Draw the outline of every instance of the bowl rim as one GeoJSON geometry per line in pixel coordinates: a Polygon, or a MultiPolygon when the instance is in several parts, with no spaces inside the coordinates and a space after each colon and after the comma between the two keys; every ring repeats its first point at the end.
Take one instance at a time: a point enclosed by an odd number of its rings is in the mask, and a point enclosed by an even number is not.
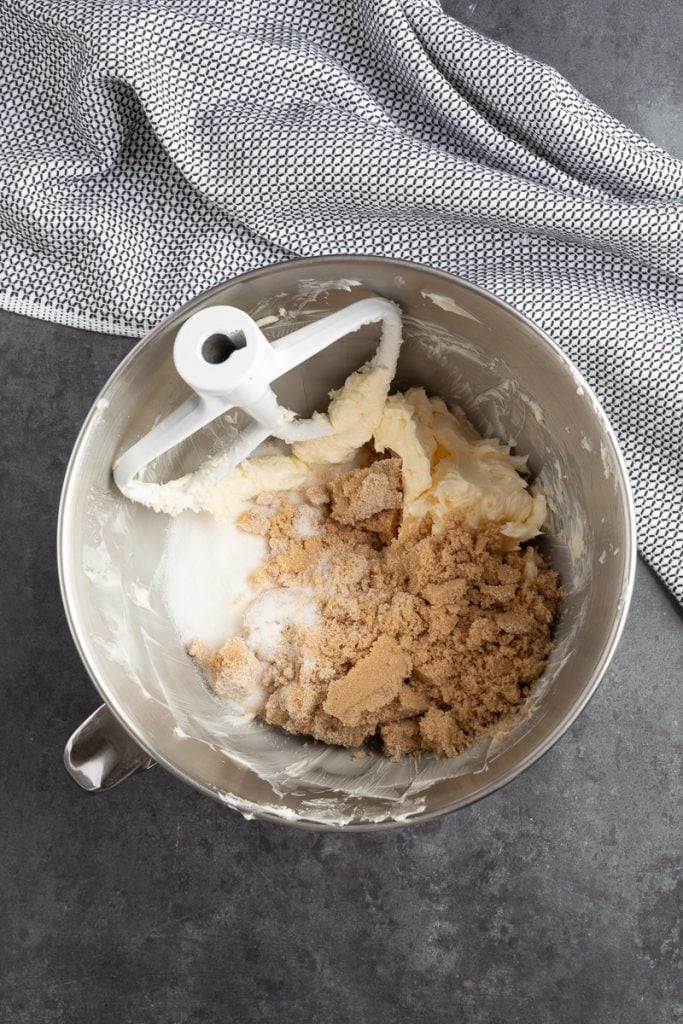
{"type": "Polygon", "coordinates": [[[87,653],[87,647],[72,610],[66,566],[68,539],[66,534],[72,483],[75,477],[79,458],[101,399],[141,351],[179,320],[235,282],[252,282],[268,276],[278,267],[324,267],[330,264],[346,264],[350,270],[369,263],[427,273],[451,285],[455,283],[495,304],[532,331],[552,349],[590,399],[601,420],[611,445],[617,473],[624,492],[627,518],[624,567],[615,616],[599,662],[589,682],[569,711],[540,745],[476,793],[456,799],[450,804],[430,811],[418,812],[404,819],[338,824],[282,815],[269,809],[250,808],[248,817],[310,831],[356,832],[380,831],[424,823],[475,803],[510,783],[551,749],[568,730],[588,703],[603,679],[624,630],[634,587],[637,558],[636,526],[633,496],[626,464],[613,428],[593,389],[563,350],[539,325],[490,291],[459,276],[416,261],[363,254],[327,255],[280,261],[232,277],[198,294],[170,314],[139,340],[112,372],[96,397],[79,430],[68,461],[60,496],[57,523],[57,559],[60,591],[69,630],[81,660],[95,688],[113,715],[144,751],[172,775],[230,809],[244,814],[240,798],[205,783],[188,774],[148,740],[129,719],[124,705],[113,702],[87,653]]]}

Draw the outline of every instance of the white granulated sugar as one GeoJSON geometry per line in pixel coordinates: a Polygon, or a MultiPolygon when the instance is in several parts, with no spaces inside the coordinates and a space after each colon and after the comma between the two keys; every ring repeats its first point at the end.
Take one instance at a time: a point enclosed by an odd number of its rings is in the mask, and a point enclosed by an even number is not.
{"type": "Polygon", "coordinates": [[[301,504],[294,515],[293,524],[298,536],[304,538],[313,537],[320,533],[322,521],[322,514],[321,510],[306,504],[301,504]]]}
{"type": "Polygon", "coordinates": [[[330,598],[334,595],[335,589],[334,577],[331,571],[332,560],[328,554],[324,554],[319,559],[317,563],[317,571],[321,579],[320,590],[321,597],[330,598]]]}
{"type": "Polygon", "coordinates": [[[251,715],[255,715],[262,710],[266,700],[266,690],[251,679],[240,692],[235,697],[236,702],[242,707],[244,711],[251,715]]]}
{"type": "Polygon", "coordinates": [[[165,598],[169,613],[182,642],[187,644],[196,639],[211,647],[220,646],[239,632],[243,611],[254,594],[247,580],[260,566],[266,557],[267,547],[265,538],[239,531],[234,521],[241,510],[236,510],[233,518],[217,520],[206,514],[184,513],[172,520],[168,531],[165,556],[165,598]]]}
{"type": "Polygon", "coordinates": [[[256,596],[244,613],[243,622],[244,636],[248,645],[258,658],[271,662],[275,660],[278,647],[282,640],[285,628],[295,625],[310,629],[316,628],[318,615],[317,604],[314,593],[310,589],[293,587],[268,590],[256,596]]]}
{"type": "Polygon", "coordinates": [[[236,702],[246,711],[250,714],[255,714],[262,708],[266,698],[265,681],[270,668],[259,663],[246,662],[241,666],[231,666],[229,676],[225,670],[222,678],[220,691],[221,695],[236,702]]]}

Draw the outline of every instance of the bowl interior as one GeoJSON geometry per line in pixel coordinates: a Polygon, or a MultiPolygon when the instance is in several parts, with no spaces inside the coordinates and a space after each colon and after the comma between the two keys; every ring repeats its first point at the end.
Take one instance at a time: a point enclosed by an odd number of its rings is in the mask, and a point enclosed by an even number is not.
{"type": "MultiPolygon", "coordinates": [[[[543,753],[571,722],[597,685],[618,637],[632,584],[634,544],[628,486],[610,427],[589,388],[554,345],[519,315],[487,294],[445,274],[397,261],[348,257],[298,261],[252,273],[213,290],[169,318],[137,347],[111,378],[86,421],[67,474],[60,532],[61,569],[67,610],[79,648],[96,685],[121,720],[152,755],[183,778],[245,813],[319,827],[376,827],[429,816],[469,803],[507,781],[543,753]],[[532,475],[539,479],[552,504],[552,524],[541,544],[561,573],[566,591],[550,665],[538,684],[528,712],[503,735],[483,741],[454,760],[408,759],[396,765],[375,757],[354,762],[348,752],[305,742],[236,716],[207,690],[170,624],[160,586],[167,519],[123,500],[113,485],[110,469],[113,459],[187,396],[172,364],[172,342],[180,323],[200,306],[221,301],[241,307],[257,319],[270,318],[263,331],[272,339],[371,293],[397,300],[403,309],[405,338],[395,386],[419,385],[461,406],[482,434],[500,437],[528,456],[532,475]]],[[[377,327],[367,327],[341,341],[277,383],[282,402],[304,414],[327,407],[327,393],[373,353],[378,337],[377,327]]],[[[220,420],[158,463],[159,478],[168,479],[198,465],[221,441],[220,420]]]]}

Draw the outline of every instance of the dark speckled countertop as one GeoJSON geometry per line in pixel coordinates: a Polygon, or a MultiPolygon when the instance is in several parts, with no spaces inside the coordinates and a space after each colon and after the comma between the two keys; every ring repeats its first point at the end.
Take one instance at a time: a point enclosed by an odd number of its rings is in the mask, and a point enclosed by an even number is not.
{"type": "MultiPolygon", "coordinates": [[[[662,586],[641,562],[629,622],[612,667],[591,703],[561,742],[511,785],[477,805],[426,825],[380,834],[316,834],[242,820],[155,767],[104,796],[88,797],[69,779],[61,764],[63,741],[98,702],[69,637],[60,602],[54,548],[56,513],[63,472],[75,435],[96,393],[132,343],[1,313],[0,355],[4,393],[0,447],[3,496],[1,599],[3,701],[0,720],[0,1024],[227,1024],[462,1022],[466,1024],[668,1024],[682,1020],[680,818],[682,618],[662,586]]],[[[467,23],[557,66],[586,94],[632,126],[682,157],[683,5],[678,0],[448,0],[446,8],[467,23]]]]}

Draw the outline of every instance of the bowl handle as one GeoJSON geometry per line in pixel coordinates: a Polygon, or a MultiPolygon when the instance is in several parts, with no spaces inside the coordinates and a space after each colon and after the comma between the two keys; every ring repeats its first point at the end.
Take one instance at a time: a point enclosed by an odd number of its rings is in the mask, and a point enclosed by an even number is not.
{"type": "Polygon", "coordinates": [[[152,767],[156,763],[130,736],[106,705],[102,705],[78,727],[67,742],[64,753],[64,763],[68,772],[81,788],[89,792],[100,792],[113,788],[136,771],[152,767]]]}

